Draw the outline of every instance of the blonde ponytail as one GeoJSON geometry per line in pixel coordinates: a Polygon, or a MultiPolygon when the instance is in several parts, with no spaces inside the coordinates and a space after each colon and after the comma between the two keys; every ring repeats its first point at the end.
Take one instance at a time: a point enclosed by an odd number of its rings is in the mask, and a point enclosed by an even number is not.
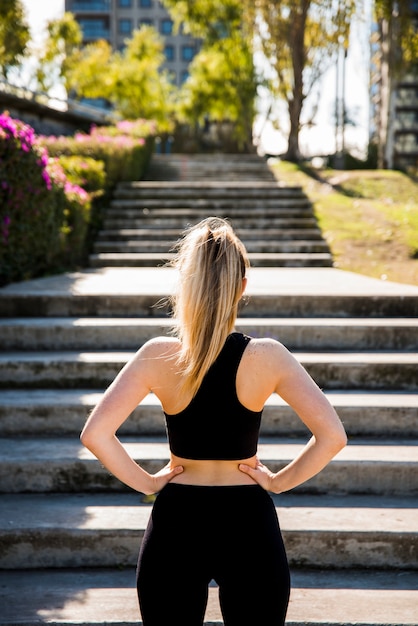
{"type": "Polygon", "coordinates": [[[219,354],[227,337],[233,331],[238,311],[238,304],[242,294],[243,280],[249,263],[245,247],[235,234],[229,223],[221,218],[209,217],[188,230],[178,244],[176,257],[171,264],[179,270],[179,282],[177,293],[171,298],[172,310],[175,323],[174,332],[181,342],[181,349],[177,361],[181,368],[184,376],[182,391],[195,395],[206,373],[219,354]]]}

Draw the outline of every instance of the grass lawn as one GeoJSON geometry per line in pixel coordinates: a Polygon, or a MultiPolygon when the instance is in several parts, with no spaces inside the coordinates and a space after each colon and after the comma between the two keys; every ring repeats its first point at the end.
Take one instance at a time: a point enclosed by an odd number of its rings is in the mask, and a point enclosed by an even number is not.
{"type": "Polygon", "coordinates": [[[270,165],[277,179],[290,185],[300,185],[313,203],[316,217],[333,254],[335,267],[385,280],[418,285],[418,184],[401,172],[381,170],[355,170],[351,171],[323,170],[310,170],[291,163],[282,161],[270,165]]]}

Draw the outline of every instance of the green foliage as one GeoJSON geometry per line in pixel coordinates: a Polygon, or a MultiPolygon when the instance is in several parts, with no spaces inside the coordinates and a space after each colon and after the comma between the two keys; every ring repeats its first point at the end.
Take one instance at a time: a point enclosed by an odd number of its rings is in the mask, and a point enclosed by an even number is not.
{"type": "Polygon", "coordinates": [[[64,156],[58,157],[58,162],[65,174],[69,182],[73,184],[81,187],[90,193],[100,194],[106,186],[106,175],[103,162],[90,157],[72,156],[64,156]]]}
{"type": "MultiPolygon", "coordinates": [[[[62,261],[71,227],[70,222],[66,231],[67,221],[66,212],[70,210],[67,193],[65,176],[58,179],[54,168],[50,169],[47,152],[37,145],[33,128],[4,114],[0,118],[0,236],[1,240],[0,253],[0,284],[32,277],[54,268],[62,261]]],[[[84,203],[86,199],[84,190],[71,189],[71,202],[74,209],[79,195],[84,203]]]]}
{"type": "Polygon", "coordinates": [[[65,171],[58,159],[49,159],[48,169],[53,186],[64,194],[65,201],[64,204],[63,219],[60,226],[61,242],[61,247],[59,259],[61,267],[73,267],[84,261],[86,249],[86,241],[90,220],[92,205],[92,195],[90,194],[76,182],[72,182],[67,176],[65,171]]]}
{"type": "Polygon", "coordinates": [[[257,85],[253,59],[252,36],[245,14],[245,4],[238,0],[165,0],[165,4],[172,14],[178,26],[181,22],[184,31],[202,40],[201,49],[189,67],[189,77],[181,89],[178,100],[178,113],[180,121],[188,123],[193,127],[207,119],[217,122],[233,122],[234,138],[242,148],[252,144],[252,127],[254,115],[254,107],[257,85]]]}
{"type": "Polygon", "coordinates": [[[80,46],[82,41],[82,32],[72,13],[66,12],[61,18],[50,21],[47,25],[47,37],[42,47],[42,51],[38,60],[39,65],[36,74],[37,81],[41,90],[47,92],[56,84],[57,80],[62,80],[65,84],[65,79],[71,55],[76,53],[80,46]]]}
{"type": "Polygon", "coordinates": [[[256,86],[252,53],[250,49],[240,37],[226,39],[216,43],[209,48],[204,48],[195,58],[190,67],[190,76],[184,85],[179,98],[179,110],[180,120],[188,122],[193,126],[197,124],[202,124],[207,116],[212,121],[234,121],[235,137],[241,145],[247,141],[251,142],[251,137],[256,86]]]}
{"type": "Polygon", "coordinates": [[[95,200],[119,180],[130,180],[142,177],[151,155],[155,126],[153,122],[142,120],[131,122],[124,121],[113,127],[93,129],[90,135],[78,134],[74,137],[36,137],[34,131],[30,126],[3,113],[0,117],[0,284],[29,278],[50,272],[72,268],[85,262],[92,222],[96,217],[92,212],[95,200]]]}
{"type": "Polygon", "coordinates": [[[19,65],[26,52],[28,43],[30,39],[30,30],[24,14],[23,3],[19,0],[1,0],[0,7],[0,73],[6,79],[10,69],[19,65]]]}
{"type": "MultiPolygon", "coordinates": [[[[56,157],[77,155],[91,158],[103,162],[106,175],[106,182],[107,188],[111,188],[119,181],[126,181],[140,179],[149,161],[152,151],[153,137],[139,138],[126,133],[122,129],[118,132],[118,125],[113,129],[97,127],[90,134],[78,133],[72,137],[63,136],[59,137],[49,136],[40,138],[40,144],[46,148],[49,154],[56,157]]],[[[148,122],[143,123],[149,126],[148,122]]],[[[122,127],[125,122],[121,122],[122,127]]]]}
{"type": "Polygon", "coordinates": [[[85,45],[82,49],[75,49],[67,61],[66,70],[66,79],[68,87],[71,92],[76,93],[78,97],[93,98],[109,98],[112,92],[112,87],[113,81],[111,72],[114,70],[111,65],[112,49],[109,43],[103,40],[97,42],[85,45]]]}
{"type": "Polygon", "coordinates": [[[241,0],[163,0],[164,5],[169,9],[175,20],[177,27],[181,24],[185,32],[203,40],[205,48],[210,46],[217,41],[230,37],[235,37],[238,31],[242,29],[244,23],[243,16],[243,5],[241,0]]]}
{"type": "Polygon", "coordinates": [[[170,82],[168,74],[160,69],[164,60],[162,39],[152,27],[145,26],[135,31],[132,38],[126,41],[126,48],[121,52],[112,52],[109,44],[103,41],[96,42],[76,51],[69,57],[65,70],[65,75],[68,87],[80,97],[93,98],[103,97],[113,104],[119,115],[125,119],[132,120],[139,118],[154,119],[157,123],[161,132],[172,130],[173,124],[172,119],[174,108],[174,89],[170,82]]]}

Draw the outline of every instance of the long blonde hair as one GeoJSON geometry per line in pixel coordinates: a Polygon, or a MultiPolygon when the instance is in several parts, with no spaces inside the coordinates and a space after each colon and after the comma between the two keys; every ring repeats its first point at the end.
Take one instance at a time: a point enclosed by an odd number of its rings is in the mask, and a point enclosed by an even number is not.
{"type": "Polygon", "coordinates": [[[246,249],[226,220],[215,217],[209,217],[187,230],[177,245],[177,253],[171,265],[179,270],[179,281],[177,291],[171,298],[172,312],[174,319],[174,334],[180,339],[181,347],[177,362],[183,375],[182,391],[194,396],[209,368],[219,354],[227,337],[233,330],[238,312],[238,305],[241,297],[246,269],[249,265],[246,249]]]}

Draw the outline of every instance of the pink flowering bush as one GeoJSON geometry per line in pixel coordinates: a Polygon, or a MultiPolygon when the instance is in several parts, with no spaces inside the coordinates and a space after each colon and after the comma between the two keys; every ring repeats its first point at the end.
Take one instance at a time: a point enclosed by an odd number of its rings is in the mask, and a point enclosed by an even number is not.
{"type": "Polygon", "coordinates": [[[89,157],[103,162],[106,174],[106,184],[108,189],[112,189],[120,181],[138,180],[142,178],[151,158],[156,127],[154,123],[141,120],[134,122],[121,122],[117,125],[106,127],[93,127],[90,134],[77,133],[72,137],[61,136],[57,137],[52,136],[39,138],[39,145],[47,148],[49,154],[55,156],[68,156],[75,155],[89,157]]]}
{"type": "Polygon", "coordinates": [[[14,119],[3,113],[0,117],[0,285],[67,268],[80,261],[84,252],[84,241],[88,226],[91,203],[91,198],[85,190],[68,179],[63,169],[55,159],[50,159],[46,149],[38,144],[33,129],[19,120],[14,119]]]}
{"type": "Polygon", "coordinates": [[[100,195],[104,197],[120,181],[141,179],[150,160],[156,131],[155,122],[142,120],[120,122],[114,126],[93,128],[90,134],[78,133],[73,137],[38,137],[29,125],[4,114],[0,116],[0,285],[48,273],[70,269],[86,261],[89,244],[100,223],[100,195]]]}
{"type": "Polygon", "coordinates": [[[95,197],[101,195],[106,186],[106,176],[103,162],[89,157],[71,156],[62,156],[57,158],[59,163],[63,169],[68,180],[72,183],[81,187],[95,197]]]}
{"type": "Polygon", "coordinates": [[[59,158],[49,158],[48,169],[52,181],[56,188],[61,190],[65,198],[65,207],[63,213],[63,219],[60,227],[61,237],[61,258],[65,267],[72,267],[83,261],[86,253],[88,231],[91,218],[92,200],[92,195],[77,183],[76,176],[72,178],[65,169],[65,164],[61,163],[59,158]]]}
{"type": "Polygon", "coordinates": [[[61,244],[60,226],[63,220],[64,204],[61,191],[54,186],[48,168],[48,156],[46,150],[36,145],[34,131],[30,126],[3,113],[0,117],[0,284],[36,275],[52,266],[59,255],[61,244]]]}
{"type": "Polygon", "coordinates": [[[91,129],[91,135],[94,136],[97,134],[110,136],[125,135],[138,139],[144,140],[142,145],[144,145],[147,138],[156,136],[157,130],[157,125],[155,121],[151,120],[138,119],[133,121],[129,120],[125,120],[118,122],[113,126],[101,127],[100,128],[95,126],[91,129]]]}

